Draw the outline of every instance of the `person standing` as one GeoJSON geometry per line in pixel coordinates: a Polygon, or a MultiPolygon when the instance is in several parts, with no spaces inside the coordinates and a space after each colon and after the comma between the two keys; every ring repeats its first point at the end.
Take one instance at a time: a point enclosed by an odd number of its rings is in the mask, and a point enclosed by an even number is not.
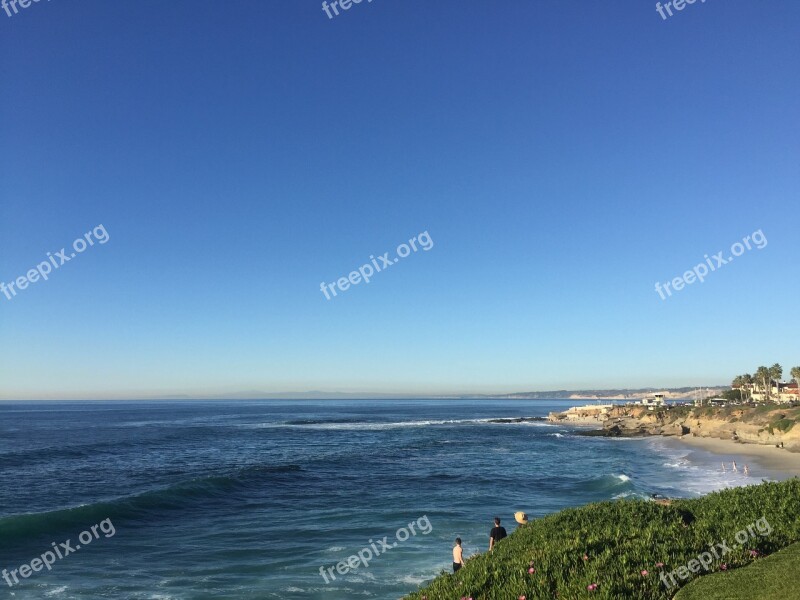
{"type": "Polygon", "coordinates": [[[504,527],[501,526],[501,521],[499,517],[494,517],[494,527],[490,533],[490,540],[489,549],[491,552],[495,544],[506,537],[507,533],[504,527]]]}
{"type": "Polygon", "coordinates": [[[453,571],[454,573],[464,566],[463,554],[462,541],[460,537],[457,537],[455,541],[455,545],[453,549],[453,571]]]}

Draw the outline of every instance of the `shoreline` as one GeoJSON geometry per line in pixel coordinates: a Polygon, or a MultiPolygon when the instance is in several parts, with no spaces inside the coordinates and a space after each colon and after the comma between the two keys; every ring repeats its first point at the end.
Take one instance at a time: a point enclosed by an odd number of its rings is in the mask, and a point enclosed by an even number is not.
{"type": "MultiPolygon", "coordinates": [[[[755,462],[760,466],[771,471],[783,473],[791,477],[800,475],[800,453],[761,444],[743,443],[730,440],[709,437],[675,436],[657,436],[666,439],[673,439],[693,448],[704,450],[717,455],[733,457],[742,469],[747,460],[755,462]]],[[[751,466],[751,473],[756,480],[755,475],[751,466]]]]}

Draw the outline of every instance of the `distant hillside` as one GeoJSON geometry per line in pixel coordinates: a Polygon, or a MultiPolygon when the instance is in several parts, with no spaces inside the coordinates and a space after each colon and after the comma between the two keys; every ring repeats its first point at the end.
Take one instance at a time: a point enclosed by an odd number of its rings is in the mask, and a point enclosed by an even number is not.
{"type": "MultiPolygon", "coordinates": [[[[229,399],[233,400],[256,399],[304,400],[310,399],[319,400],[327,399],[332,400],[359,399],[379,400],[390,399],[471,399],[478,398],[495,399],[499,398],[514,399],[584,399],[588,400],[603,399],[620,400],[639,399],[657,392],[664,393],[667,399],[679,399],[694,398],[698,388],[683,387],[679,388],[604,389],[590,390],[565,390],[511,393],[512,394],[455,394],[451,395],[433,394],[428,395],[393,393],[316,391],[294,392],[271,392],[256,390],[233,392],[221,394],[157,396],[158,399],[179,400],[229,399]]],[[[713,396],[731,388],[726,386],[702,387],[702,397],[713,396]]]]}
{"type": "MultiPolygon", "coordinates": [[[[501,397],[525,399],[638,399],[656,393],[664,393],[667,399],[677,399],[694,398],[698,392],[698,388],[692,387],[683,387],[679,388],[656,388],[622,389],[572,390],[565,390],[517,393],[493,397],[501,397]]],[[[715,395],[729,389],[729,386],[700,387],[700,397],[707,397],[715,395]]]]}

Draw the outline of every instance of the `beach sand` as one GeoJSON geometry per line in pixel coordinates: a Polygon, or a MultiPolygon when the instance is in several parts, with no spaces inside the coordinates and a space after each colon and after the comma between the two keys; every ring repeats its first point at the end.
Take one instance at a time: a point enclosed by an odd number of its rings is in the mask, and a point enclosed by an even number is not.
{"type": "Polygon", "coordinates": [[[730,462],[735,459],[740,472],[745,464],[749,465],[751,474],[757,476],[757,471],[754,467],[753,462],[769,470],[785,473],[789,476],[800,476],[800,453],[765,445],[741,443],[730,440],[725,440],[714,438],[685,436],[681,438],[675,438],[690,446],[727,457],[725,461],[727,469],[731,467],[730,462]]]}

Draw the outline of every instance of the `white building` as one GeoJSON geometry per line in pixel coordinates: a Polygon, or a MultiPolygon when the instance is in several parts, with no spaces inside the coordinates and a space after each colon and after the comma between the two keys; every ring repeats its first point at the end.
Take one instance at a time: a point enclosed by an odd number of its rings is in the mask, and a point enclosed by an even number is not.
{"type": "Polygon", "coordinates": [[[657,393],[652,396],[646,397],[641,400],[634,403],[638,405],[647,406],[651,410],[657,407],[665,406],[665,399],[663,393],[657,393]]]}
{"type": "MultiPolygon", "coordinates": [[[[796,382],[781,382],[773,380],[771,383],[770,398],[773,402],[780,403],[789,403],[795,401],[800,401],[800,388],[796,382]]],[[[757,383],[753,386],[752,399],[757,402],[762,402],[766,400],[766,396],[762,385],[757,383]]]]}

